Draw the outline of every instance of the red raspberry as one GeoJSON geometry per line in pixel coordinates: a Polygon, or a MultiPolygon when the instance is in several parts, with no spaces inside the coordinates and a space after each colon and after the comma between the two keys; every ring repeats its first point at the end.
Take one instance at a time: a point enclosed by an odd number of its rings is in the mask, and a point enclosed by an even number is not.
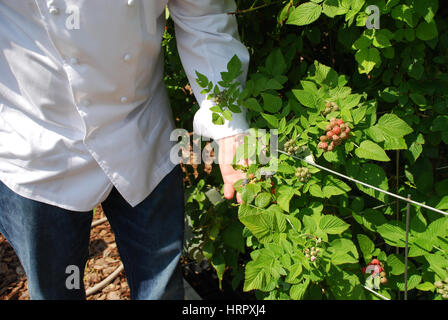
{"type": "Polygon", "coordinates": [[[334,126],[332,130],[335,134],[339,135],[340,134],[341,130],[339,126],[335,126],[335,128],[334,126]]]}
{"type": "Polygon", "coordinates": [[[339,125],[341,125],[345,122],[344,121],[343,119],[339,119],[336,121],[337,125],[341,126],[339,125]]]}
{"type": "Polygon", "coordinates": [[[326,135],[329,139],[330,138],[334,135],[334,132],[332,131],[328,131],[326,135]]]}
{"type": "Polygon", "coordinates": [[[379,263],[380,263],[378,259],[373,259],[370,264],[373,265],[379,265],[379,263]]]}
{"type": "Polygon", "coordinates": [[[328,145],[328,143],[324,142],[320,142],[322,143],[319,143],[318,147],[321,149],[327,149],[328,145]]]}

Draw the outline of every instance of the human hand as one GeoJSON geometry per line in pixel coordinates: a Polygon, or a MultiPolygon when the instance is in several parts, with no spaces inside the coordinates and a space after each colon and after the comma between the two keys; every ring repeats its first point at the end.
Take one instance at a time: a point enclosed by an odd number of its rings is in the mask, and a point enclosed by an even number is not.
{"type": "MultiPolygon", "coordinates": [[[[233,159],[237,149],[239,145],[244,144],[244,134],[240,134],[220,139],[219,139],[218,143],[219,147],[219,164],[224,183],[224,197],[229,200],[233,199],[235,192],[234,184],[239,180],[246,179],[246,175],[243,171],[239,170],[235,170],[232,165],[233,159]]],[[[241,204],[242,202],[241,194],[237,191],[236,198],[238,203],[241,204]]],[[[248,163],[247,159],[243,161],[243,165],[247,165],[248,163]]]]}

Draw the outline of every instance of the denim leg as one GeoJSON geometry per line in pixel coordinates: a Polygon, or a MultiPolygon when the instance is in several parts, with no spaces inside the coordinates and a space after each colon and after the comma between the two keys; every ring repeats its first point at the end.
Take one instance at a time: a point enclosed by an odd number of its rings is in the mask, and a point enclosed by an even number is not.
{"type": "Polygon", "coordinates": [[[183,300],[184,296],[182,274],[179,265],[179,261],[182,250],[184,226],[184,197],[181,168],[177,165],[159,184],[155,190],[141,203],[135,207],[131,207],[114,188],[111,194],[102,205],[105,213],[115,234],[116,242],[125,270],[131,293],[131,300],[147,300],[170,299],[183,300]]]}
{"type": "Polygon", "coordinates": [[[84,270],[87,259],[92,212],[74,212],[25,198],[13,192],[0,181],[0,231],[10,243],[18,256],[27,276],[30,299],[37,300],[56,300],[85,299],[85,293],[83,281],[84,270]],[[65,285],[69,277],[69,286],[65,285]]]}

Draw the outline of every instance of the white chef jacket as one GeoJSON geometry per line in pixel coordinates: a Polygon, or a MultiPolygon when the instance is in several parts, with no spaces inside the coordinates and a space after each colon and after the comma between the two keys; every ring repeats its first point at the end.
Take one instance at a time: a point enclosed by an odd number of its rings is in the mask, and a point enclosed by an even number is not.
{"type": "Polygon", "coordinates": [[[175,23],[178,48],[182,62],[200,107],[194,118],[194,129],[197,134],[217,139],[243,132],[248,129],[244,114],[234,114],[233,120],[222,126],[214,125],[211,120],[210,101],[205,99],[196,83],[196,70],[215,82],[221,80],[220,72],[226,70],[227,63],[236,53],[242,61],[244,73],[239,80],[244,85],[249,59],[248,51],[240,41],[235,17],[226,13],[236,9],[234,0],[0,0],[0,180],[11,189],[24,197],[75,211],[88,211],[104,201],[114,186],[132,207],[147,197],[176,164],[170,161],[170,151],[174,143],[169,140],[174,126],[167,94],[163,81],[163,57],[161,42],[165,24],[164,11],[166,4],[175,23]]]}

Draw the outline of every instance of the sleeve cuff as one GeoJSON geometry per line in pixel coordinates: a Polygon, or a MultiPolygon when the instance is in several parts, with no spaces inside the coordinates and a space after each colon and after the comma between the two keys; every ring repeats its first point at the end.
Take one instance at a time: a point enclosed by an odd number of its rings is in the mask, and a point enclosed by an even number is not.
{"type": "Polygon", "coordinates": [[[231,121],[227,121],[227,119],[223,125],[217,125],[212,122],[212,111],[209,109],[215,104],[210,100],[203,100],[201,104],[200,108],[196,113],[194,117],[193,124],[193,129],[195,134],[215,140],[243,133],[247,133],[249,129],[249,126],[246,119],[246,113],[244,108],[241,113],[232,113],[233,117],[231,121]]]}

